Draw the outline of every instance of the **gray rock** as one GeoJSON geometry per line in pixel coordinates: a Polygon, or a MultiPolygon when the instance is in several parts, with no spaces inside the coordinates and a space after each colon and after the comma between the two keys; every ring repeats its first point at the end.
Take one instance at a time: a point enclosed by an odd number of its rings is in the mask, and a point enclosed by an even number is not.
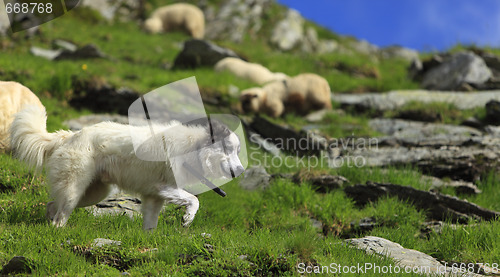
{"type": "Polygon", "coordinates": [[[0,270],[0,274],[4,275],[23,274],[29,274],[31,273],[31,269],[29,265],[31,262],[30,260],[23,256],[15,256],[5,265],[3,266],[1,272],[0,270]]]}
{"type": "Polygon", "coordinates": [[[203,40],[193,39],[184,42],[183,50],[178,54],[174,61],[173,69],[177,69],[196,68],[201,66],[205,66],[212,67],[220,60],[227,57],[232,57],[241,58],[231,50],[218,46],[213,43],[203,40]]]}
{"type": "Polygon", "coordinates": [[[262,26],[262,18],[269,5],[273,4],[273,0],[230,0],[223,3],[216,14],[213,9],[209,8],[205,9],[206,27],[205,36],[207,39],[218,40],[229,40],[235,42],[241,42],[246,34],[252,36],[259,32],[262,26]]]}
{"type": "Polygon", "coordinates": [[[317,52],[319,41],[317,33],[315,29],[309,26],[306,30],[305,34],[303,39],[301,48],[303,52],[310,53],[317,52]]]}
{"type": "Polygon", "coordinates": [[[349,46],[355,50],[357,52],[367,55],[374,55],[378,54],[379,48],[375,45],[369,43],[368,41],[364,40],[354,40],[349,43],[349,46]]]}
{"type": "Polygon", "coordinates": [[[318,43],[317,50],[315,51],[319,54],[330,53],[336,51],[339,47],[339,45],[337,41],[333,40],[320,40],[318,43]]]}
{"type": "Polygon", "coordinates": [[[457,193],[462,194],[467,194],[471,195],[476,194],[480,194],[482,191],[475,185],[471,182],[467,182],[459,180],[460,181],[446,180],[446,181],[442,179],[431,176],[422,175],[421,181],[428,182],[431,184],[430,190],[434,191],[435,190],[440,191],[441,189],[450,187],[454,189],[457,193]]]}
{"type": "Polygon", "coordinates": [[[449,125],[445,124],[427,123],[397,119],[376,118],[369,121],[369,126],[376,131],[395,138],[411,138],[415,139],[432,137],[436,138],[443,137],[452,137],[450,136],[461,137],[480,136],[483,134],[476,129],[470,127],[464,126],[449,125]]]}
{"type": "Polygon", "coordinates": [[[122,192],[117,189],[115,189],[108,197],[95,205],[87,207],[85,208],[89,211],[95,216],[110,215],[125,215],[132,219],[135,215],[140,215],[141,205],[141,200],[135,197],[129,195],[122,192]]]}
{"type": "Polygon", "coordinates": [[[411,102],[419,102],[426,103],[439,102],[452,104],[458,108],[463,110],[468,109],[472,109],[478,107],[483,107],[491,100],[500,100],[500,90],[469,93],[432,91],[420,90],[403,90],[399,91],[392,91],[385,93],[348,94],[332,94],[333,101],[337,102],[342,106],[351,106],[359,110],[374,110],[378,111],[395,110],[411,102]]]}
{"type": "Polygon", "coordinates": [[[486,121],[490,124],[496,125],[500,125],[500,101],[494,100],[492,100],[487,103],[485,107],[486,109],[486,121]]]}
{"type": "Polygon", "coordinates": [[[304,117],[307,121],[312,122],[320,122],[330,111],[331,110],[324,109],[322,110],[315,111],[309,114],[304,117]]]}
{"type": "Polygon", "coordinates": [[[424,74],[422,82],[422,86],[427,89],[444,90],[460,90],[465,85],[482,85],[492,77],[492,72],[487,66],[483,59],[471,52],[460,52],[455,54],[454,54],[437,67],[433,68],[424,74]]]}
{"type": "Polygon", "coordinates": [[[418,51],[412,49],[406,48],[399,46],[388,46],[390,47],[385,47],[379,50],[379,53],[382,57],[386,59],[391,58],[398,58],[403,59],[409,61],[419,60],[419,55],[418,51]]]}
{"type": "Polygon", "coordinates": [[[269,184],[271,177],[262,166],[253,166],[248,169],[245,172],[244,178],[240,181],[240,186],[245,189],[250,190],[262,189],[266,188],[269,184]]]}
{"type": "Polygon", "coordinates": [[[100,238],[95,238],[92,243],[92,247],[97,248],[101,248],[101,247],[109,245],[114,246],[119,246],[123,243],[121,241],[117,241],[108,239],[100,238]]]}
{"type": "Polygon", "coordinates": [[[100,13],[102,17],[108,20],[119,19],[119,20],[128,21],[136,19],[143,17],[144,9],[144,0],[80,0],[79,6],[88,7],[100,13]]]}
{"type": "MultiPolygon", "coordinates": [[[[45,58],[49,60],[75,60],[82,59],[101,58],[105,58],[108,56],[103,53],[93,44],[89,44],[80,48],[76,48],[76,50],[69,50],[74,48],[64,48],[53,50],[49,49],[45,49],[38,47],[31,47],[30,51],[33,55],[45,58]]],[[[64,47],[68,47],[68,45],[64,45],[64,47]]]]}
{"type": "Polygon", "coordinates": [[[106,122],[106,121],[119,123],[124,124],[128,124],[128,117],[121,115],[99,114],[90,114],[92,115],[87,115],[74,119],[67,120],[62,123],[68,126],[70,130],[75,131],[81,130],[84,127],[96,124],[102,122],[106,122]]]}
{"type": "MultiPolygon", "coordinates": [[[[399,266],[410,269],[415,273],[428,274],[442,276],[459,276],[458,274],[452,274],[450,266],[446,267],[437,260],[431,256],[416,250],[405,248],[399,244],[380,237],[370,236],[361,238],[347,239],[346,241],[348,245],[364,250],[369,254],[373,254],[393,259],[399,266]],[[430,272],[426,271],[424,270],[430,270],[430,272]]],[[[465,274],[460,276],[479,276],[480,275],[469,273],[463,273],[465,274]]]]}
{"type": "Polygon", "coordinates": [[[271,43],[275,45],[279,49],[284,51],[288,51],[301,44],[303,40],[304,34],[303,26],[304,22],[304,19],[297,10],[289,9],[284,19],[278,22],[275,26],[272,32],[271,43]]]}

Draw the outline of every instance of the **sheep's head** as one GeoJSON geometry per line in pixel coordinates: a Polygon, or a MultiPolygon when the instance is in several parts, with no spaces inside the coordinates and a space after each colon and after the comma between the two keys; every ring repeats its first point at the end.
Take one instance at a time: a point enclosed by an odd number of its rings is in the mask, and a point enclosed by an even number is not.
{"type": "Polygon", "coordinates": [[[243,90],[240,96],[241,105],[243,112],[247,113],[254,112],[258,112],[260,108],[262,103],[265,99],[265,93],[263,89],[261,88],[248,88],[250,89],[243,90]]]}
{"type": "Polygon", "coordinates": [[[155,34],[153,33],[158,33],[162,31],[163,29],[163,25],[162,21],[158,18],[148,18],[144,23],[143,27],[146,31],[155,34]]]}

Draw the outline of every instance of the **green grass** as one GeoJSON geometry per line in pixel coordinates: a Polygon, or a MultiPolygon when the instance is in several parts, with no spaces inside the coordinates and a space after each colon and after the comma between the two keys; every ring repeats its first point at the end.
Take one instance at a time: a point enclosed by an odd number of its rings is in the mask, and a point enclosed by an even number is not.
{"type": "MultiPolygon", "coordinates": [[[[500,260],[499,222],[474,222],[456,229],[446,227],[441,234],[431,234],[429,238],[420,236],[421,223],[426,220],[424,211],[420,211],[410,204],[394,198],[384,198],[359,208],[340,188],[321,195],[307,181],[297,184],[286,178],[275,178],[266,190],[246,191],[239,187],[239,179],[223,186],[229,197],[222,198],[210,192],[199,195],[201,207],[191,227],[182,228],[183,209],[168,205],[161,214],[158,227],[154,232],[143,232],[141,217],[112,216],[94,217],[86,209],[76,209],[65,227],[56,229],[45,221],[45,204],[50,198],[44,172],[36,174],[7,154],[0,154],[0,266],[14,256],[22,255],[28,258],[34,275],[115,276],[126,270],[133,276],[141,275],[264,276],[299,275],[299,265],[319,266],[364,264],[395,265],[393,260],[371,255],[344,245],[344,237],[375,235],[390,239],[406,247],[419,250],[445,261],[494,263],[500,260]],[[367,233],[357,233],[350,224],[366,217],[373,217],[380,225],[367,233]],[[91,243],[96,237],[123,241],[121,245],[91,250],[91,243]],[[319,220],[324,227],[317,229],[311,224],[311,219],[319,220]],[[202,237],[201,233],[211,233],[211,238],[202,237]]],[[[180,33],[150,35],[143,33],[135,23],[107,22],[90,10],[78,9],[58,19],[41,26],[42,35],[26,40],[19,34],[1,40],[9,45],[0,56],[1,78],[19,81],[33,90],[47,108],[49,132],[65,128],[62,121],[91,113],[87,110],[76,110],[68,105],[67,98],[72,94],[72,78],[85,79],[97,76],[118,87],[126,86],[143,93],[186,77],[195,76],[204,95],[219,94],[230,103],[224,107],[206,106],[210,112],[228,112],[238,101],[227,94],[230,83],[242,89],[257,85],[225,73],[216,73],[210,68],[170,71],[164,65],[171,64],[180,49],[180,43],[188,37],[180,33]],[[68,39],[81,46],[92,42],[111,58],[53,62],[30,55],[29,46],[50,48],[53,39],[68,39]]],[[[272,49],[267,40],[272,24],[284,14],[281,6],[272,6],[266,13],[262,33],[255,37],[248,36],[242,43],[216,42],[236,51],[253,62],[261,63],[273,70],[293,75],[305,72],[314,72],[326,77],[334,92],[381,91],[418,88],[406,75],[407,62],[399,60],[377,60],[365,55],[335,53],[320,55],[303,54],[296,51],[282,53],[272,49]]],[[[421,173],[414,168],[358,168],[346,166],[331,170],[324,163],[310,168],[312,174],[325,173],[342,175],[349,179],[352,185],[369,181],[393,183],[428,190],[431,184],[421,181],[421,173]]],[[[369,115],[330,113],[319,123],[322,134],[332,138],[371,137],[379,135],[368,127],[369,115]]],[[[492,172],[478,184],[483,193],[466,199],[490,209],[499,210],[498,173],[492,172]]],[[[312,165],[307,162],[303,168],[297,159],[289,165],[272,166],[272,156],[249,145],[250,165],[265,164],[269,173],[296,173],[312,165]]],[[[442,104],[427,104],[413,103],[404,108],[440,112],[444,122],[455,124],[467,117],[484,111],[458,111],[453,107],[442,104]]],[[[300,130],[307,122],[297,115],[270,120],[300,130]]],[[[320,37],[347,43],[348,38],[338,36],[313,23],[305,24],[317,29],[320,37]]],[[[152,1],[146,5],[147,13],[158,5],[171,2],[152,1]]],[[[365,276],[380,276],[376,272],[365,276]]]]}

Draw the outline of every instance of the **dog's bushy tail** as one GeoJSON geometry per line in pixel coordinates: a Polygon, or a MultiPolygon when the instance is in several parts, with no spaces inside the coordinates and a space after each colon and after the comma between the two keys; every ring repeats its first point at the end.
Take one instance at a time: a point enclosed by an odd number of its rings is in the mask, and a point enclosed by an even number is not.
{"type": "Polygon", "coordinates": [[[61,131],[54,133],[48,133],[46,129],[46,110],[36,106],[26,106],[26,108],[16,114],[15,118],[10,128],[10,143],[14,156],[18,159],[25,162],[32,167],[39,169],[43,168],[44,162],[71,132],[61,131]]]}

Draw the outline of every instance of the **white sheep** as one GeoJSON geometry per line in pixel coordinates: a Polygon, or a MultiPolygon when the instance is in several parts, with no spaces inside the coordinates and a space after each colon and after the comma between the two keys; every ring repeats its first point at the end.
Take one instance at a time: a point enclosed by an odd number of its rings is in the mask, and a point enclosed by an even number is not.
{"type": "Polygon", "coordinates": [[[331,93],[329,84],[324,78],[318,75],[310,73],[305,73],[282,81],[276,81],[268,84],[261,88],[256,87],[248,89],[242,91],[240,98],[241,105],[243,112],[262,112],[273,117],[279,117],[285,112],[295,112],[303,115],[314,110],[331,109],[331,93]]]}
{"type": "Polygon", "coordinates": [[[204,37],[205,27],[205,20],[203,12],[197,7],[193,5],[184,3],[178,3],[161,7],[155,10],[149,18],[144,23],[144,28],[151,33],[155,33],[177,31],[177,30],[185,32],[194,38],[201,39],[204,37]]]}
{"type": "Polygon", "coordinates": [[[256,63],[252,63],[244,61],[238,58],[230,57],[226,57],[215,64],[214,69],[218,72],[227,71],[240,78],[251,81],[260,85],[263,85],[270,82],[278,80],[282,80],[289,77],[283,73],[274,73],[265,67],[261,65],[256,63]]]}
{"type": "Polygon", "coordinates": [[[23,109],[27,105],[35,105],[43,109],[45,109],[39,99],[30,89],[16,82],[12,82],[0,81],[0,150],[4,151],[9,149],[9,144],[10,126],[14,119],[14,115],[23,109]]]}

